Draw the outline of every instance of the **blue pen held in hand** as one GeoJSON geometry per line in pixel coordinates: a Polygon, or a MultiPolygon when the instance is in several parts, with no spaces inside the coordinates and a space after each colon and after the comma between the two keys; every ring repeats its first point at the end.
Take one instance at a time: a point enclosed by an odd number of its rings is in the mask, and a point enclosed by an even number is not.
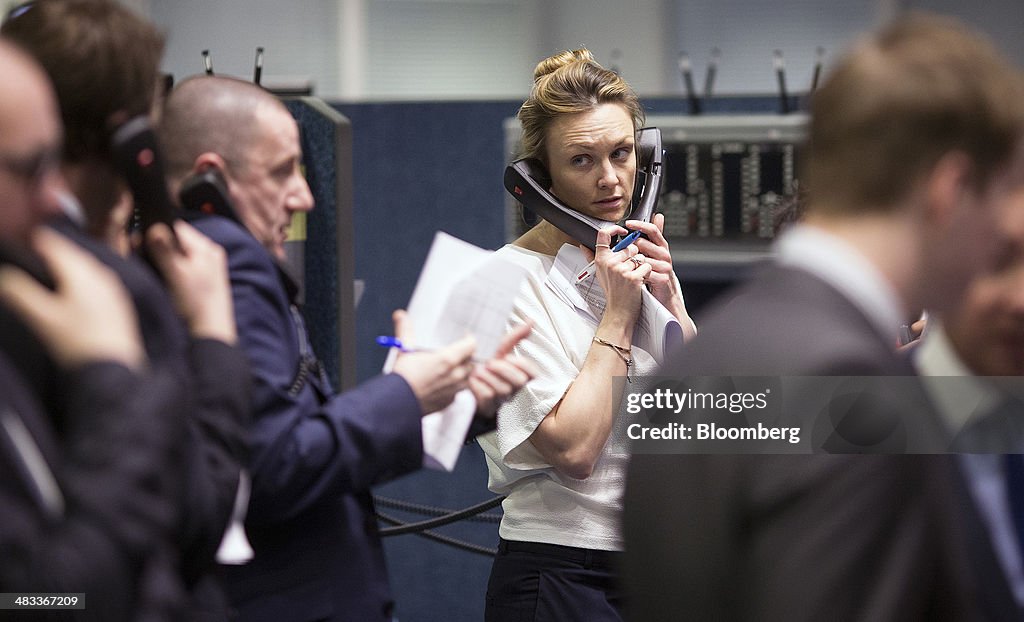
{"type": "Polygon", "coordinates": [[[384,347],[395,348],[402,352],[413,352],[422,351],[421,349],[405,346],[398,338],[389,336],[379,336],[375,339],[377,344],[384,347]]]}
{"type": "MultiPolygon", "coordinates": [[[[644,235],[642,231],[636,230],[631,232],[621,239],[611,250],[613,252],[618,252],[623,250],[639,238],[644,235]]],[[[595,271],[596,261],[592,261],[577,275],[577,283],[591,276],[595,271]]]]}

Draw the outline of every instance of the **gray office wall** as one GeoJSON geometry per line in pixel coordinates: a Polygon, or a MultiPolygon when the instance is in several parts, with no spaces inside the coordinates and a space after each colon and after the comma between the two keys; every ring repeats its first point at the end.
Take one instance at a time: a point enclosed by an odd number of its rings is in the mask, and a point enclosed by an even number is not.
{"type": "Polygon", "coordinates": [[[535,62],[559,48],[590,45],[603,63],[618,66],[643,96],[656,96],[682,92],[676,63],[679,50],[690,52],[700,79],[712,46],[722,49],[716,92],[743,94],[766,92],[775,87],[770,55],[775,48],[785,53],[793,90],[806,87],[817,46],[826,47],[829,60],[855,36],[904,9],[919,8],[953,13],[989,32],[1006,53],[1024,65],[1024,35],[1019,0],[989,0],[967,4],[953,0],[753,0],[637,0],[632,2],[602,3],[585,0],[147,0],[121,0],[148,15],[169,34],[164,68],[180,77],[201,71],[201,49],[210,49],[218,72],[251,78],[255,46],[266,47],[264,75],[267,80],[297,76],[311,78],[319,96],[329,99],[364,100],[501,99],[522,97],[529,88],[529,72],[535,62]]]}

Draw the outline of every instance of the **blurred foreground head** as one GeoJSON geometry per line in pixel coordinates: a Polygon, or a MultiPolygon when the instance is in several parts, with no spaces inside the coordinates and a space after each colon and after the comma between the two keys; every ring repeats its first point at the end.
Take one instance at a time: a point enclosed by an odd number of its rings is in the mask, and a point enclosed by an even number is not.
{"type": "Polygon", "coordinates": [[[0,37],[0,75],[5,76],[0,82],[0,243],[25,243],[31,231],[41,222],[59,212],[57,193],[62,185],[58,170],[61,141],[60,123],[52,90],[44,73],[28,56],[0,37]]]}
{"type": "Polygon", "coordinates": [[[164,39],[155,26],[114,0],[35,0],[12,12],[0,29],[0,33],[21,47],[41,65],[51,80],[56,93],[64,128],[64,170],[72,191],[85,209],[88,230],[95,236],[104,235],[110,213],[125,187],[111,162],[110,139],[118,124],[132,117],[150,112],[163,81],[158,69],[164,47],[164,39]]]}

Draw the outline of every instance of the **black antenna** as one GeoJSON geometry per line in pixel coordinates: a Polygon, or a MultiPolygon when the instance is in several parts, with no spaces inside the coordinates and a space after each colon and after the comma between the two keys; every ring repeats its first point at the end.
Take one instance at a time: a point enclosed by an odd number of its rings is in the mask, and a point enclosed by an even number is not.
{"type": "Polygon", "coordinates": [[[774,50],[773,55],[773,63],[776,73],[778,81],[780,100],[780,110],[782,114],[788,114],[790,111],[785,78],[785,70],[783,56],[781,50],[774,50]]]}
{"type": "Polygon", "coordinates": [[[688,55],[684,52],[680,52],[679,57],[678,64],[683,80],[689,105],[689,112],[693,115],[697,115],[701,113],[701,108],[700,101],[694,89],[690,60],[688,55]]]}
{"type": "Polygon", "coordinates": [[[254,68],[254,76],[253,81],[255,85],[259,86],[261,81],[261,77],[263,65],[263,59],[264,47],[257,47],[256,52],[254,68]]]}
{"type": "Polygon", "coordinates": [[[206,75],[214,75],[212,60],[210,53],[208,49],[202,51],[203,62],[206,75]]]}
{"type": "Polygon", "coordinates": [[[714,83],[717,71],[717,63],[721,53],[719,48],[716,47],[711,50],[711,54],[705,78],[704,91],[704,97],[709,98],[712,96],[714,83]]]}
{"type": "Polygon", "coordinates": [[[620,49],[615,48],[610,51],[611,65],[610,70],[616,74],[621,75],[619,64],[619,60],[622,58],[622,53],[620,49]]]}
{"type": "Polygon", "coordinates": [[[170,94],[173,89],[174,85],[174,75],[170,73],[162,73],[161,97],[165,97],[170,94]]]}
{"type": "Polygon", "coordinates": [[[824,54],[825,56],[825,49],[819,45],[816,49],[816,59],[813,71],[812,80],[810,87],[810,92],[814,92],[817,87],[822,69],[824,54]]]}

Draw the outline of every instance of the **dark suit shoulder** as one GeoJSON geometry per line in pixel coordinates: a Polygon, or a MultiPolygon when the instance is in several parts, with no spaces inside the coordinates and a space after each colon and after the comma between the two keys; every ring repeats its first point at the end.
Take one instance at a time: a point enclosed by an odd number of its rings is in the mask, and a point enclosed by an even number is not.
{"type": "Polygon", "coordinates": [[[664,366],[666,370],[679,375],[875,375],[904,372],[894,364],[893,349],[854,303],[824,281],[802,270],[771,266],[759,272],[750,280],[727,294],[728,298],[714,307],[701,319],[698,335],[664,366]]]}
{"type": "Polygon", "coordinates": [[[181,369],[182,354],[185,350],[187,337],[184,324],[176,315],[171,297],[158,278],[155,272],[135,256],[123,257],[99,241],[93,238],[70,221],[61,219],[54,222],[53,227],[106,266],[116,274],[130,295],[138,317],[139,326],[147,353],[152,362],[162,364],[171,363],[181,369]]]}
{"type": "MultiPolygon", "coordinates": [[[[200,215],[190,219],[191,223],[201,232],[224,248],[227,256],[229,272],[233,290],[240,286],[252,288],[260,292],[260,295],[275,300],[275,304],[282,304],[286,307],[297,299],[298,285],[286,266],[280,262],[243,226],[235,221],[220,216],[200,215]]],[[[236,313],[245,313],[236,307],[236,313]]]]}
{"type": "Polygon", "coordinates": [[[194,218],[190,218],[189,222],[197,229],[212,240],[224,248],[228,256],[229,266],[233,268],[248,264],[252,264],[273,270],[274,260],[255,237],[239,223],[223,217],[202,215],[194,218]]]}

